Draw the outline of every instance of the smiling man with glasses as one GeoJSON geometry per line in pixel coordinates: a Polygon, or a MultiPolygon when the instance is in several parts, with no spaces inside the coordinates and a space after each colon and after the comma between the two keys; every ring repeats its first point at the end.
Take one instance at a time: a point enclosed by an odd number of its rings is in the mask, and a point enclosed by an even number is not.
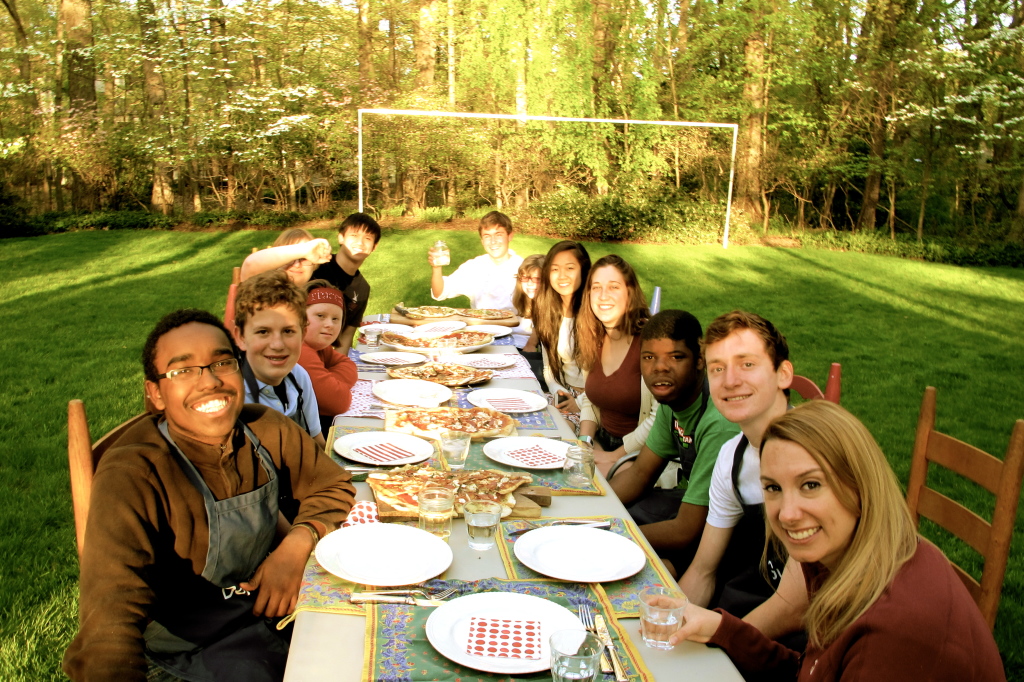
{"type": "Polygon", "coordinates": [[[443,276],[443,262],[428,254],[428,260],[432,268],[431,281],[431,294],[433,299],[439,301],[463,295],[470,299],[470,308],[513,310],[512,296],[519,267],[524,260],[508,247],[512,238],[512,223],[508,216],[494,210],[481,219],[478,231],[485,254],[464,262],[449,276],[443,276]]]}
{"type": "Polygon", "coordinates": [[[203,310],[179,310],[164,317],[150,334],[143,349],[146,395],[161,413],[131,427],[101,459],[93,481],[90,511],[81,562],[79,632],[65,656],[64,671],[74,680],[279,680],[283,675],[290,635],[277,632],[273,620],[293,611],[304,566],[318,538],[337,528],[354,502],[351,478],[295,422],[267,406],[245,405],[237,348],[220,321],[203,310]]]}

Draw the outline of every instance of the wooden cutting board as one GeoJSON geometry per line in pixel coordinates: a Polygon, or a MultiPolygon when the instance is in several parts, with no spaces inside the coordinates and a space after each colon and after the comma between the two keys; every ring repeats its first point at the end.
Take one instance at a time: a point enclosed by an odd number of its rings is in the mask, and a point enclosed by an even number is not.
{"type": "Polygon", "coordinates": [[[418,326],[434,322],[453,321],[453,320],[466,322],[468,326],[479,325],[481,324],[502,326],[513,328],[519,325],[519,318],[515,317],[498,320],[484,320],[479,318],[467,317],[459,315],[455,315],[442,318],[416,319],[408,318],[394,310],[390,312],[390,322],[396,324],[403,324],[413,326],[418,326]]]}
{"type": "MultiPolygon", "coordinates": [[[[540,518],[542,509],[540,504],[517,490],[513,492],[516,502],[511,514],[507,518],[540,518]]],[[[417,521],[418,517],[417,513],[396,510],[388,504],[378,501],[378,516],[382,522],[400,522],[417,521]]],[[[533,486],[535,490],[542,489],[533,486]]],[[[463,517],[457,514],[455,518],[463,517]]]]}

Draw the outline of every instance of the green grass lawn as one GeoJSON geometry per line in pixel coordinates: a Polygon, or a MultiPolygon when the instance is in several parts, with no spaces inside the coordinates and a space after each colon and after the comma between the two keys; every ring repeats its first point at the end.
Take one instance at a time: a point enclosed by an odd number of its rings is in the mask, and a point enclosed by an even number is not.
{"type": "MultiPolygon", "coordinates": [[[[66,404],[71,397],[85,400],[94,438],[142,409],[140,351],[145,335],[162,314],[179,307],[196,306],[222,313],[231,271],[254,246],[268,246],[274,233],[83,232],[0,242],[0,344],[4,359],[0,372],[0,680],[60,679],[59,661],[77,626],[77,563],[66,460],[66,404]]],[[[645,290],[663,287],[663,306],[691,310],[705,324],[722,312],[741,307],[769,317],[788,337],[796,371],[823,384],[830,362],[843,364],[843,404],[869,426],[905,484],[919,404],[925,385],[939,387],[938,429],[1002,456],[1014,420],[1024,417],[1024,314],[1024,270],[969,269],[857,254],[807,250],[588,244],[593,259],[615,251],[635,266],[645,290]]],[[[428,245],[440,237],[449,242],[455,263],[482,252],[475,233],[432,230],[388,231],[363,271],[373,288],[368,313],[386,312],[395,300],[417,305],[429,301],[428,245]]],[[[1024,679],[1024,593],[1024,536],[1019,515],[996,633],[1010,679],[1024,679]]],[[[512,247],[522,256],[545,251],[554,241],[516,234],[512,247]]],[[[986,514],[991,507],[976,490],[964,488],[952,492],[986,514]]],[[[972,559],[931,528],[924,532],[960,562],[972,559]]]]}

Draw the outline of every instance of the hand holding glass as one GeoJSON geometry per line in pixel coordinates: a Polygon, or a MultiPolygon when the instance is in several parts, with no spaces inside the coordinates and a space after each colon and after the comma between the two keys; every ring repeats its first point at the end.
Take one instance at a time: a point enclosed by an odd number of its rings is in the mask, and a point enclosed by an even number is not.
{"type": "Polygon", "coordinates": [[[688,602],[687,598],[676,590],[659,586],[643,588],[639,596],[641,611],[641,632],[646,646],[657,649],[670,650],[675,647],[669,640],[670,636],[678,630],[682,623],[682,616],[688,602]]]}
{"type": "Polygon", "coordinates": [[[597,636],[582,630],[560,630],[553,633],[550,638],[551,670],[553,682],[592,682],[596,677],[599,670],[599,662],[603,646],[597,636]]]}

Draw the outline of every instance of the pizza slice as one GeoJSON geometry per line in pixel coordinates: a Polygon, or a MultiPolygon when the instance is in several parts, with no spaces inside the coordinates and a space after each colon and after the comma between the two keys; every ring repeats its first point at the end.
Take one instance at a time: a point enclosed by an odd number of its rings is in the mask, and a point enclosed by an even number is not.
{"type": "MultiPolygon", "coordinates": [[[[480,382],[480,370],[452,363],[430,362],[416,367],[404,367],[388,368],[387,372],[392,378],[419,379],[433,382],[450,387],[459,386],[480,382]]],[[[488,375],[485,380],[490,378],[490,372],[488,375]]]]}
{"type": "Polygon", "coordinates": [[[441,407],[437,408],[413,408],[386,411],[385,420],[385,431],[407,433],[428,439],[438,439],[442,431],[451,430],[463,431],[471,434],[474,440],[512,435],[515,431],[516,421],[507,415],[488,408],[462,408],[441,407]]]}
{"type": "Polygon", "coordinates": [[[486,320],[502,320],[514,318],[515,314],[512,311],[499,309],[461,309],[457,312],[463,316],[486,320]]]}

